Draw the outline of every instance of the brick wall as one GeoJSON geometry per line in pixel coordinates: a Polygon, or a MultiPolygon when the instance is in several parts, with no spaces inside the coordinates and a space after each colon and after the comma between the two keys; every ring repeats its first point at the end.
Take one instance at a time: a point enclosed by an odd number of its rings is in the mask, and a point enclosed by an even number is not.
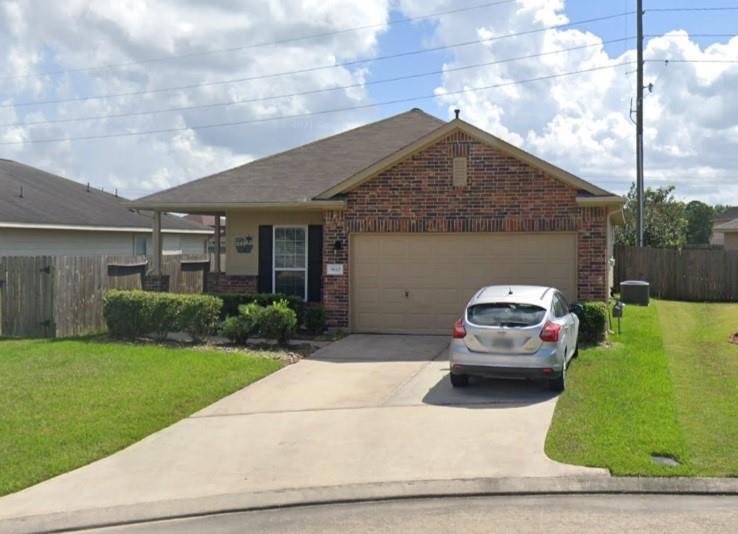
{"type": "Polygon", "coordinates": [[[569,231],[578,233],[578,290],[580,299],[605,299],[607,295],[606,268],[606,213],[604,208],[581,208],[575,203],[578,190],[462,133],[456,133],[385,171],[348,193],[346,210],[324,212],[324,263],[344,263],[344,276],[324,276],[323,297],[329,325],[336,327],[348,327],[349,235],[354,232],[528,232],[569,231]],[[468,177],[466,186],[452,187],[452,160],[455,154],[468,154],[468,177]],[[343,241],[343,250],[334,254],[333,244],[336,239],[343,241]]]}
{"type": "Polygon", "coordinates": [[[251,294],[257,292],[258,284],[258,276],[250,275],[228,275],[221,273],[210,272],[206,274],[206,292],[213,293],[244,293],[251,294]]]}

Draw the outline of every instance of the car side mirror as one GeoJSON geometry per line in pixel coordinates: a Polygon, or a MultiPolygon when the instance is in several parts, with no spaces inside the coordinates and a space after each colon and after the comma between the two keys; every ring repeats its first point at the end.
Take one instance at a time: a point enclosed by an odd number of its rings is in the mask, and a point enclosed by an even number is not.
{"type": "Polygon", "coordinates": [[[572,313],[578,316],[583,312],[583,308],[582,305],[578,304],[572,304],[569,309],[570,313],[572,313]]]}

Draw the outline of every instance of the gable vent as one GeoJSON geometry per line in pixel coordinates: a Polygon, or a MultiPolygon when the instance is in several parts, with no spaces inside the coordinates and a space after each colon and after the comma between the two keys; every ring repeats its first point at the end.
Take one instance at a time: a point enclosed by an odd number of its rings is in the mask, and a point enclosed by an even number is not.
{"type": "Polygon", "coordinates": [[[467,186],[468,172],[467,157],[454,157],[452,167],[452,182],[453,186],[467,186]]]}

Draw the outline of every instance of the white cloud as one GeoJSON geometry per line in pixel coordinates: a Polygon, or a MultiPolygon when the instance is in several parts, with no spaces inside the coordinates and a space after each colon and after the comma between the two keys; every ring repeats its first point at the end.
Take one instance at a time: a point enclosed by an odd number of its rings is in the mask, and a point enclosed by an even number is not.
{"type": "MultiPolygon", "coordinates": [[[[108,2],[69,0],[62,2],[4,1],[0,6],[0,50],[7,51],[6,61],[0,63],[0,104],[72,98],[82,95],[120,93],[255,76],[341,62],[375,54],[382,27],[230,52],[201,55],[201,51],[288,40],[302,35],[323,34],[356,26],[386,22],[389,8],[385,0],[358,3],[317,0],[254,2],[247,0],[180,0],[108,2]],[[140,63],[115,69],[103,69],[48,76],[21,76],[50,71],[139,62],[173,54],[196,54],[176,61],[140,63]]],[[[367,112],[322,115],[319,120],[281,121],[221,128],[75,142],[0,146],[0,157],[9,157],[112,190],[115,186],[132,198],[221,170],[246,161],[318,138],[370,118],[367,112]]],[[[93,116],[248,99],[361,83],[366,75],[366,69],[337,68],[227,85],[212,85],[193,90],[0,109],[0,121],[4,124],[93,116]]],[[[369,103],[367,91],[360,87],[265,102],[94,121],[61,123],[22,127],[0,127],[0,142],[15,142],[25,139],[64,138],[158,129],[187,128],[199,125],[250,120],[369,103]]]]}
{"type": "MultiPolygon", "coordinates": [[[[0,5],[0,104],[134,91],[254,76],[375,56],[383,27],[232,52],[201,55],[201,51],[285,40],[388,21],[389,0],[359,2],[316,0],[177,0],[109,2],[78,0],[59,1],[3,0],[0,5]],[[142,61],[162,56],[193,53],[186,59],[40,77],[39,72],[142,61]]],[[[624,193],[634,176],[634,129],[628,113],[635,86],[634,65],[482,91],[451,94],[455,91],[635,61],[633,49],[609,56],[598,35],[576,26],[448,50],[446,69],[592,44],[575,51],[460,71],[446,70],[436,91],[438,101],[451,118],[454,108],[461,107],[462,117],[499,136],[608,189],[624,193]]],[[[252,120],[371,103],[370,93],[361,87],[256,103],[84,122],[47,124],[30,127],[0,127],[0,143],[185,127],[178,133],[63,143],[0,145],[0,157],[8,157],[135,196],[215,172],[376,118],[376,111],[360,111],[212,129],[192,130],[197,125],[252,120]]],[[[702,48],[679,29],[647,42],[646,59],[671,59],[672,63],[648,62],[645,81],[655,83],[654,93],[646,96],[646,176],[649,184],[676,183],[680,196],[738,205],[738,100],[733,96],[738,85],[738,63],[675,63],[676,59],[738,59],[738,38],[702,48]]],[[[48,105],[0,107],[0,124],[61,119],[257,98],[362,83],[372,67],[356,66],[180,91],[48,105]]],[[[431,46],[480,39],[569,22],[563,0],[520,0],[492,8],[459,12],[416,27],[433,28],[423,41],[431,46]]],[[[414,16],[459,8],[454,0],[395,0],[403,16],[414,16]]],[[[415,96],[401,91],[396,97],[415,96]]]]}
{"type": "MultiPolygon", "coordinates": [[[[634,61],[634,49],[617,56],[609,56],[601,45],[568,52],[462,71],[447,71],[437,92],[450,117],[454,108],[462,108],[462,117],[499,136],[604,187],[623,193],[634,178],[634,127],[629,118],[630,98],[635,94],[635,65],[489,90],[452,95],[454,91],[634,61]]],[[[738,64],[676,64],[647,63],[645,81],[655,83],[655,92],[645,98],[646,179],[650,185],[676,184],[679,196],[723,203],[738,203],[738,100],[734,95],[738,80],[738,64]]],[[[516,4],[502,5],[490,10],[464,12],[439,19],[433,37],[439,45],[467,40],[471,31],[481,39],[569,22],[563,1],[519,0],[516,4]]],[[[446,69],[603,42],[599,36],[574,26],[489,42],[485,45],[454,49],[446,69]]],[[[682,31],[674,31],[647,43],[645,59],[738,59],[738,38],[702,49],[682,31]]],[[[400,2],[406,12],[414,15],[424,9],[424,3],[407,0],[400,2]]],[[[433,5],[436,10],[450,9],[454,4],[450,1],[433,5]]]]}

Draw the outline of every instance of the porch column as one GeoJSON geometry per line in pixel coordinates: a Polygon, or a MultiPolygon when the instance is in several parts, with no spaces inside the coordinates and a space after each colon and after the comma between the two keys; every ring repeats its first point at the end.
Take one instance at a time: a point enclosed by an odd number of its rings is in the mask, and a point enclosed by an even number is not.
{"type": "Polygon", "coordinates": [[[161,229],[161,211],[153,211],[152,238],[152,274],[158,276],[162,274],[161,268],[162,262],[162,252],[161,229]]]}
{"type": "Polygon", "coordinates": [[[221,272],[221,218],[220,214],[216,214],[215,219],[215,271],[220,274],[221,272]]]}

